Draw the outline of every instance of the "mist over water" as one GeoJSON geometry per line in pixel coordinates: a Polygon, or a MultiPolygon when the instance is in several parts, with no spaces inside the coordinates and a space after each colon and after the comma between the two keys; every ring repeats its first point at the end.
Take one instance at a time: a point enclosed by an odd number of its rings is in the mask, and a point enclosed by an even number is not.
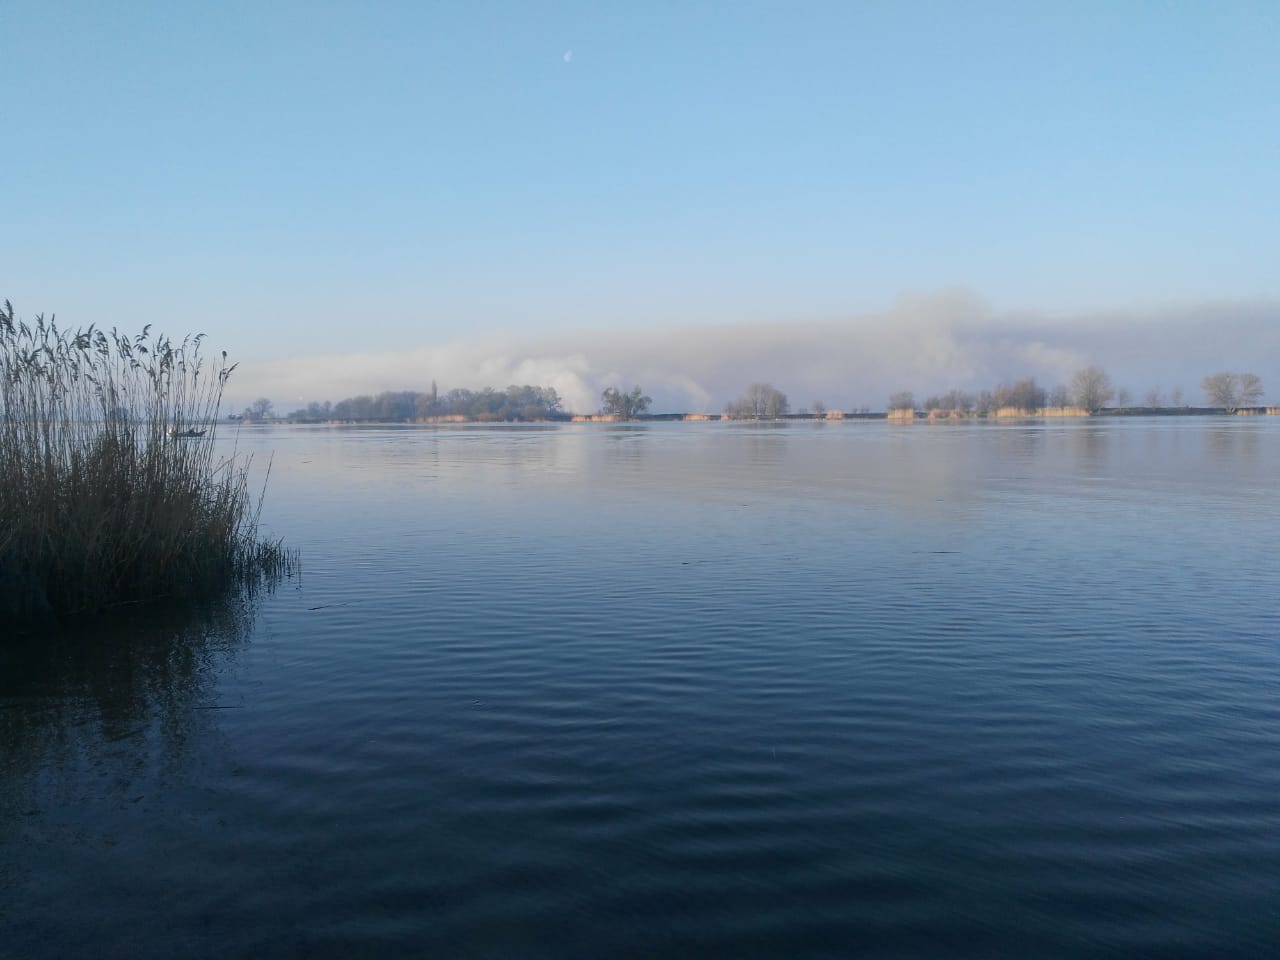
{"type": "Polygon", "coordinates": [[[140,614],[52,657],[8,658],[0,685],[0,956],[45,956],[849,956],[1267,956],[1280,939],[1280,654],[1276,642],[1278,418],[1154,419],[890,427],[882,422],[261,429],[238,436],[260,466],[274,453],[263,523],[302,552],[302,578],[235,608],[177,620],[140,614]]]}
{"type": "Polygon", "coordinates": [[[1034,376],[1047,389],[1066,383],[1084,366],[1100,364],[1137,399],[1156,387],[1167,397],[1181,389],[1184,403],[1198,404],[1203,375],[1219,370],[1249,369],[1271,385],[1280,382],[1280,303],[1273,299],[1223,301],[1158,309],[1065,314],[1030,310],[998,310],[973,291],[958,289],[903,297],[883,311],[854,316],[667,327],[645,323],[614,330],[587,329],[565,334],[474,334],[435,344],[408,341],[393,350],[280,359],[247,367],[232,383],[234,410],[263,395],[274,397],[282,413],[307,403],[391,390],[427,390],[434,379],[442,389],[533,384],[554,387],[571,412],[595,412],[604,388],[642,383],[657,412],[719,412],[750,383],[767,380],[787,394],[796,410],[821,400],[830,409],[883,408],[891,393],[913,389],[919,399],[955,388],[976,391],[1034,376]]]}

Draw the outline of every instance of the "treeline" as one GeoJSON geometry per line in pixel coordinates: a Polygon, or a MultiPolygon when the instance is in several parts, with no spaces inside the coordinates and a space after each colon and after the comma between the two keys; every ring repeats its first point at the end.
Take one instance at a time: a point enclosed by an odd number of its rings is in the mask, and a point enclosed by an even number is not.
{"type": "MultiPolygon", "coordinates": [[[[342,421],[414,422],[443,418],[485,422],[508,422],[570,419],[555,388],[516,384],[501,390],[489,387],[478,391],[460,388],[439,395],[434,382],[430,391],[388,391],[375,395],[362,395],[335,402],[311,403],[286,415],[286,419],[305,422],[342,421]]],[[[1114,387],[1108,373],[1095,365],[1078,370],[1070,383],[1045,389],[1033,376],[997,385],[992,389],[973,392],[955,389],[917,401],[911,390],[892,394],[887,405],[890,414],[921,410],[927,413],[983,417],[1013,410],[1027,415],[1054,407],[1067,412],[1072,408],[1092,414],[1108,409],[1132,410],[1132,397],[1128,389],[1114,387]]],[[[1204,377],[1201,388],[1210,407],[1231,413],[1258,404],[1264,394],[1260,379],[1252,373],[1221,372],[1204,377]]],[[[744,393],[725,407],[724,418],[770,420],[789,416],[790,404],[786,394],[768,383],[752,383],[744,393]]],[[[627,421],[645,416],[652,401],[637,384],[629,393],[612,386],[603,392],[600,414],[627,421]]],[[[263,397],[235,419],[256,420],[272,418],[271,402],[263,397]]],[[[1165,395],[1157,386],[1144,395],[1140,408],[1157,409],[1165,406],[1165,395]]],[[[1167,395],[1170,407],[1182,407],[1182,389],[1176,388],[1167,395]]],[[[824,417],[827,408],[817,400],[810,411],[800,411],[804,415],[824,417]]]]}
{"type": "MultiPolygon", "coordinates": [[[[1128,389],[1114,387],[1107,371],[1091,365],[1077,372],[1070,383],[1045,389],[1032,377],[974,393],[953,389],[944,394],[927,397],[918,406],[912,391],[903,391],[889,397],[889,411],[921,410],[931,412],[977,416],[986,416],[1002,409],[1011,409],[1029,412],[1046,408],[1078,407],[1092,414],[1109,407],[1131,409],[1132,397],[1128,389]]],[[[1263,395],[1261,380],[1252,373],[1219,372],[1205,377],[1201,385],[1207,403],[1228,413],[1258,404],[1263,395]]],[[[1159,387],[1154,387],[1144,395],[1140,406],[1145,409],[1158,409],[1166,406],[1166,398],[1159,387]]],[[[1176,388],[1168,394],[1168,406],[1182,406],[1182,389],[1176,388]]]]}
{"type": "Polygon", "coordinates": [[[360,395],[332,403],[313,402],[286,415],[287,419],[297,421],[421,421],[443,417],[455,417],[484,422],[511,422],[568,418],[555,388],[529,385],[510,385],[504,391],[490,387],[475,391],[459,387],[440,395],[433,383],[431,391],[388,391],[374,395],[360,395]]]}
{"type": "MultiPolygon", "coordinates": [[[[1009,384],[1001,384],[992,389],[974,393],[953,389],[944,394],[930,396],[923,401],[922,409],[929,411],[970,413],[981,416],[1005,408],[1033,410],[1049,406],[1068,406],[1074,402],[1064,388],[1058,388],[1051,392],[1038,384],[1035,378],[1028,378],[1009,384]]],[[[908,391],[890,397],[889,410],[915,409],[914,396],[908,391]]]]}

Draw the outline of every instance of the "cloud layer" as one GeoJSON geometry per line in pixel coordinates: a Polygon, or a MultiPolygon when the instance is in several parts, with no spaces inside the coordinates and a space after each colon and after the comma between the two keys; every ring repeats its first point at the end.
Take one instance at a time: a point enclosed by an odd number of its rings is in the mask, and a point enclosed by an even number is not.
{"type": "Polygon", "coordinates": [[[883,313],[836,320],[717,325],[682,329],[638,328],[623,332],[585,331],[579,334],[489,336],[437,345],[409,345],[397,352],[303,357],[263,363],[245,362],[235,374],[228,397],[233,409],[260,395],[270,397],[282,413],[306,402],[395,389],[427,390],[435,379],[441,390],[526,383],[554,386],[572,411],[594,411],[605,386],[640,384],[654,399],[654,411],[718,411],[753,381],[768,381],[788,394],[795,409],[821,399],[828,407],[882,409],[889,394],[907,388],[921,396],[955,387],[973,390],[1031,375],[1048,387],[1068,380],[1077,368],[1094,362],[1108,368],[1115,382],[1141,396],[1151,387],[1182,388],[1187,402],[1198,402],[1201,376],[1221,368],[1258,372],[1273,399],[1280,395],[1280,301],[1220,302],[1153,312],[1052,316],[1029,311],[997,313],[970,291],[952,291],[905,299],[883,313]]]}

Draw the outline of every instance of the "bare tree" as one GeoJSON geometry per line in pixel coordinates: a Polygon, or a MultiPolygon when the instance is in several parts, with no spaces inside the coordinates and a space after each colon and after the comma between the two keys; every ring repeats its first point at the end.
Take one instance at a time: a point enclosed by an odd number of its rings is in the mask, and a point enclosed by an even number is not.
{"type": "Polygon", "coordinates": [[[1252,373],[1240,373],[1239,378],[1239,394],[1240,406],[1257,406],[1262,399],[1264,392],[1260,378],[1252,373]]]}
{"type": "Polygon", "coordinates": [[[826,413],[826,407],[823,401],[819,400],[815,400],[811,406],[812,413],[818,417],[823,417],[826,413]]]}
{"type": "Polygon", "coordinates": [[[1128,407],[1132,398],[1129,389],[1122,387],[1116,390],[1116,403],[1117,407],[1124,408],[1128,407]]]}
{"type": "Polygon", "coordinates": [[[244,420],[255,421],[262,421],[274,417],[274,407],[272,401],[266,398],[259,398],[243,411],[242,417],[244,420]]]}
{"type": "Polygon", "coordinates": [[[889,400],[888,408],[890,411],[899,410],[914,410],[914,399],[912,391],[902,391],[892,395],[889,400]]]}
{"type": "Polygon", "coordinates": [[[1213,406],[1221,407],[1228,413],[1235,413],[1239,408],[1258,404],[1264,393],[1260,378],[1255,374],[1223,371],[1203,377],[1202,387],[1207,401],[1213,406]]]}
{"type": "Polygon", "coordinates": [[[1052,407],[1066,407],[1071,405],[1071,396],[1068,387],[1064,384],[1059,384],[1050,391],[1048,398],[1048,405],[1052,407]]]}
{"type": "Polygon", "coordinates": [[[1234,413],[1238,385],[1235,374],[1223,371],[1205,376],[1202,381],[1202,387],[1206,400],[1211,406],[1222,407],[1229,413],[1234,413]]]}
{"type": "Polygon", "coordinates": [[[624,393],[619,388],[609,387],[602,392],[603,413],[615,416],[623,420],[630,420],[647,412],[652,400],[649,396],[644,395],[639,385],[635,385],[630,393],[624,393]]]}
{"type": "Polygon", "coordinates": [[[746,392],[735,401],[727,405],[726,412],[730,417],[741,419],[776,419],[789,411],[789,403],[785,394],[767,383],[753,383],[747,388],[746,392]]]}
{"type": "Polygon", "coordinates": [[[928,397],[923,403],[922,409],[929,411],[937,411],[950,412],[954,411],[967,412],[973,409],[975,402],[971,394],[953,388],[944,395],[928,397]]]}
{"type": "Polygon", "coordinates": [[[1179,386],[1173,388],[1170,392],[1170,405],[1174,407],[1178,407],[1182,405],[1183,399],[1183,389],[1179,386]]]}
{"type": "Polygon", "coordinates": [[[1046,404],[1047,392],[1037,384],[1035,378],[1028,378],[1016,382],[1013,386],[1012,395],[1013,405],[1019,409],[1029,412],[1043,408],[1046,404]]]}
{"type": "Polygon", "coordinates": [[[765,416],[769,419],[774,419],[789,413],[789,402],[786,393],[768,386],[764,407],[765,416]]]}
{"type": "Polygon", "coordinates": [[[1161,393],[1160,388],[1157,386],[1148,390],[1144,398],[1144,406],[1148,409],[1156,409],[1162,407],[1161,393]]]}
{"type": "Polygon", "coordinates": [[[1073,378],[1072,391],[1076,404],[1091,413],[1096,413],[1108,404],[1115,393],[1108,374],[1098,366],[1090,366],[1077,372],[1073,378]]]}

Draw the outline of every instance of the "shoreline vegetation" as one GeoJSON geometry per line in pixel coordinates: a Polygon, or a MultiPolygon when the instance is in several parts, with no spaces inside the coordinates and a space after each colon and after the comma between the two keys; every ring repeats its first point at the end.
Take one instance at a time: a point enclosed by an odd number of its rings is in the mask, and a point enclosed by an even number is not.
{"type": "Polygon", "coordinates": [[[1047,408],[1032,410],[1003,410],[986,414],[929,411],[827,411],[822,414],[803,412],[781,414],[773,418],[737,417],[724,414],[689,412],[647,414],[626,418],[611,414],[572,414],[529,419],[512,419],[476,418],[457,415],[397,419],[393,418],[325,419],[278,417],[255,421],[246,421],[246,425],[311,425],[315,426],[492,424],[537,423],[747,422],[865,422],[870,421],[928,423],[945,423],[1048,419],[1158,418],[1192,416],[1280,416],[1280,407],[1251,407],[1229,411],[1219,407],[1185,407],[1177,408],[1107,408],[1092,414],[1073,408],[1047,408]]]}
{"type": "Polygon", "coordinates": [[[976,393],[954,390],[917,402],[910,390],[894,394],[884,411],[829,409],[820,401],[793,413],[786,394],[767,383],[754,383],[722,412],[649,413],[652,401],[637,384],[629,393],[612,386],[603,391],[598,412],[576,413],[565,410],[555,388],[526,385],[479,390],[456,389],[442,395],[433,381],[430,392],[392,391],[309,405],[282,416],[274,416],[272,402],[264,397],[230,419],[242,423],[359,424],[363,423],[412,424],[563,422],[863,421],[880,420],[899,423],[1100,417],[1239,416],[1280,415],[1280,407],[1259,404],[1264,392],[1256,374],[1221,372],[1206,376],[1201,384],[1207,406],[1185,405],[1180,387],[1166,395],[1157,387],[1148,391],[1140,404],[1133,403],[1129,390],[1113,388],[1107,372],[1093,365],[1077,372],[1071,383],[1046,390],[1031,377],[976,393]]]}
{"type": "Polygon", "coordinates": [[[41,314],[30,324],[17,318],[8,301],[0,312],[0,620],[21,624],[47,624],[140,603],[207,600],[236,586],[255,587],[294,572],[298,557],[279,541],[261,538],[258,528],[262,499],[250,497],[248,456],[215,457],[214,444],[222,393],[235,364],[208,364],[202,354],[203,334],[175,342],[146,328],[135,337],[94,327],[66,332],[41,314]]]}

